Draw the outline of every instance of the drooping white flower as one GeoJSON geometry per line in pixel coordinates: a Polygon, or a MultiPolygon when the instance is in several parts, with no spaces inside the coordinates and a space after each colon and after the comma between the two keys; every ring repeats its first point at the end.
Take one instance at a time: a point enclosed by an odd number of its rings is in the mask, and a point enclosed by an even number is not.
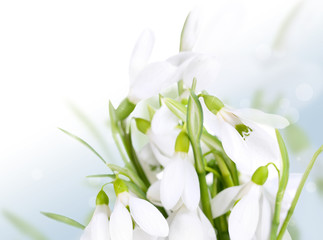
{"type": "MultiPolygon", "coordinates": [[[[133,51],[130,61],[129,69],[130,83],[130,87],[128,95],[130,102],[136,103],[143,99],[146,99],[158,94],[163,90],[169,87],[174,83],[183,80],[186,86],[191,86],[193,78],[198,78],[197,88],[202,90],[211,85],[216,79],[219,69],[219,63],[213,56],[206,54],[202,54],[194,52],[188,51],[177,54],[164,61],[149,63],[149,59],[154,45],[154,38],[151,31],[146,30],[142,33],[137,42],[133,51]]],[[[184,38],[188,38],[194,33],[186,33],[184,38]]]]}
{"type": "MultiPolygon", "coordinates": [[[[205,127],[218,136],[222,143],[226,153],[236,164],[239,171],[250,176],[260,166],[266,165],[268,163],[272,162],[279,166],[280,153],[275,132],[275,128],[281,129],[289,125],[288,121],[284,118],[280,116],[272,114],[268,114],[258,110],[249,108],[247,109],[233,109],[226,106],[222,106],[215,112],[211,113],[206,108],[204,112],[205,127]]],[[[207,107],[213,110],[211,105],[207,107]]]]}
{"type": "Polygon", "coordinates": [[[97,196],[96,204],[96,208],[90,222],[84,230],[84,231],[80,239],[83,240],[110,240],[109,223],[109,222],[108,218],[110,214],[110,210],[108,205],[109,201],[108,197],[102,189],[97,196]]]}
{"type": "MultiPolygon", "coordinates": [[[[231,210],[229,217],[229,232],[231,240],[268,240],[270,236],[270,232],[275,205],[275,201],[277,190],[277,184],[274,189],[269,190],[273,185],[264,184],[268,176],[268,171],[267,175],[258,182],[253,180],[242,185],[228,188],[220,192],[211,202],[212,208],[212,213],[214,218],[221,216],[231,210]],[[271,192],[275,192],[272,196],[271,192]]],[[[287,185],[286,194],[284,197],[282,203],[282,209],[289,208],[292,198],[285,196],[290,194],[295,195],[297,186],[293,183],[298,182],[299,176],[291,175],[291,184],[287,185]]],[[[286,217],[286,212],[282,211],[280,215],[281,221],[286,217]]],[[[262,168],[263,171],[265,167],[259,167],[262,168]]],[[[288,233],[286,235],[287,238],[288,233]]]]}
{"type": "Polygon", "coordinates": [[[199,239],[204,240],[216,240],[215,230],[213,228],[210,222],[206,217],[202,211],[198,207],[196,210],[192,211],[188,209],[184,206],[183,206],[172,214],[168,219],[170,226],[170,230],[168,239],[171,240],[180,240],[178,239],[193,240],[199,239]]]}
{"type": "Polygon", "coordinates": [[[127,190],[125,183],[121,179],[117,179],[114,183],[115,189],[117,196],[116,202],[113,210],[111,215],[109,227],[110,230],[111,240],[133,240],[133,224],[132,219],[139,228],[147,234],[153,237],[165,237],[168,235],[169,229],[167,222],[160,212],[150,203],[148,201],[132,196],[127,190]],[[129,210],[126,208],[129,207],[129,210]]]}
{"type": "Polygon", "coordinates": [[[187,159],[182,157],[182,154],[177,154],[164,169],[161,179],[153,184],[152,184],[147,193],[147,197],[153,202],[162,205],[166,209],[175,209],[183,204],[189,209],[193,211],[197,209],[200,199],[200,191],[198,177],[194,167],[191,162],[187,159]]]}

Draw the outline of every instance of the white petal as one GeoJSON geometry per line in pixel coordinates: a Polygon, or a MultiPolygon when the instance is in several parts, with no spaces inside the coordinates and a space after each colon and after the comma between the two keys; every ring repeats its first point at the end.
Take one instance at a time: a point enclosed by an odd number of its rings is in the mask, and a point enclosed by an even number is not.
{"type": "Polygon", "coordinates": [[[92,240],[110,240],[109,225],[108,217],[106,214],[100,213],[96,215],[95,215],[93,219],[92,220],[91,239],[92,240]]]}
{"type": "Polygon", "coordinates": [[[110,240],[109,227],[109,222],[108,218],[109,214],[110,211],[108,206],[104,205],[98,205],[96,208],[92,218],[90,222],[86,228],[85,229],[81,237],[81,240],[110,240]]]}
{"type": "Polygon", "coordinates": [[[275,136],[274,128],[265,128],[247,121],[243,122],[244,124],[252,129],[249,136],[243,138],[234,127],[230,124],[224,121],[220,121],[221,127],[221,132],[220,137],[225,151],[230,158],[235,162],[237,166],[239,171],[243,173],[251,176],[256,169],[260,166],[266,165],[267,163],[272,162],[279,166],[280,166],[280,155],[277,140],[275,136]]]}
{"type": "Polygon", "coordinates": [[[135,103],[143,99],[146,99],[156,95],[162,90],[170,86],[175,81],[174,76],[176,73],[177,68],[171,64],[167,62],[156,62],[147,65],[135,78],[132,82],[130,86],[130,90],[128,96],[129,100],[135,103]]]}
{"type": "Polygon", "coordinates": [[[183,165],[184,169],[181,171],[185,171],[185,183],[184,190],[182,195],[182,199],[184,203],[188,209],[193,211],[196,210],[200,200],[200,190],[198,176],[192,164],[186,160],[183,160],[183,165]]]}
{"type": "Polygon", "coordinates": [[[199,35],[201,22],[199,20],[199,14],[196,9],[192,11],[191,11],[187,17],[185,22],[181,36],[181,51],[192,51],[193,48],[196,42],[199,35]]]}
{"type": "Polygon", "coordinates": [[[175,66],[179,67],[180,66],[184,64],[189,62],[192,59],[198,55],[198,53],[190,52],[181,52],[178,54],[173,56],[166,60],[175,66]]]}
{"type": "Polygon", "coordinates": [[[151,144],[148,143],[142,148],[138,154],[138,159],[141,161],[143,161],[151,165],[158,165],[158,161],[157,161],[151,148],[151,144]]]}
{"type": "Polygon", "coordinates": [[[218,61],[213,57],[205,55],[200,54],[191,60],[190,61],[187,65],[183,65],[179,71],[182,71],[183,80],[186,85],[187,86],[191,86],[193,79],[196,78],[197,80],[197,84],[196,89],[197,91],[201,91],[206,89],[210,89],[213,85],[214,86],[218,78],[217,77],[219,73],[220,67],[220,65],[218,61]]]}
{"type": "Polygon", "coordinates": [[[203,236],[204,234],[202,225],[196,213],[185,211],[186,212],[181,212],[177,213],[172,222],[170,226],[169,239],[170,240],[179,240],[181,239],[190,240],[205,239],[200,236],[203,236]]]}
{"type": "Polygon", "coordinates": [[[231,240],[251,240],[255,234],[257,228],[259,216],[259,208],[260,186],[255,185],[235,206],[232,211],[229,217],[229,232],[231,240]]]}
{"type": "Polygon", "coordinates": [[[145,200],[134,197],[130,197],[129,202],[130,212],[134,220],[142,230],[151,235],[154,236],[166,237],[168,235],[169,229],[168,224],[166,220],[160,212],[152,204],[145,200]]]}
{"type": "Polygon", "coordinates": [[[256,109],[248,108],[244,108],[246,109],[240,109],[232,110],[232,112],[241,118],[261,124],[267,125],[279,129],[287,127],[289,125],[289,121],[285,118],[281,116],[273,114],[269,114],[256,109]]]}
{"type": "Polygon", "coordinates": [[[198,214],[204,231],[205,235],[205,236],[209,237],[206,239],[210,240],[214,240],[218,239],[216,237],[215,231],[212,225],[209,220],[205,215],[199,207],[198,209],[198,214]]]}
{"type": "Polygon", "coordinates": [[[169,110],[167,106],[163,105],[162,104],[161,108],[156,111],[152,120],[151,124],[151,128],[154,134],[162,134],[169,133],[178,125],[179,119],[169,110]]]}
{"type": "Polygon", "coordinates": [[[137,226],[134,230],[133,235],[133,240],[157,240],[157,237],[152,236],[146,233],[138,227],[137,226]]]}
{"type": "Polygon", "coordinates": [[[132,55],[130,59],[129,70],[130,80],[133,80],[138,73],[142,70],[147,63],[151,54],[153,48],[154,42],[154,36],[151,30],[146,29],[148,30],[143,31],[137,41],[132,53],[132,55]]]}
{"type": "Polygon", "coordinates": [[[122,204],[118,199],[115,204],[114,209],[111,215],[109,228],[110,232],[111,240],[132,240],[133,231],[132,227],[132,220],[130,214],[123,204],[122,204]]]}
{"type": "Polygon", "coordinates": [[[265,195],[262,195],[260,201],[260,211],[259,216],[260,214],[256,235],[256,239],[267,240],[271,239],[270,238],[270,234],[272,221],[273,211],[269,201],[268,200],[265,195]]]}
{"type": "Polygon", "coordinates": [[[225,189],[216,195],[211,201],[212,212],[213,218],[216,218],[224,214],[230,210],[238,199],[240,191],[243,189],[244,185],[239,185],[241,186],[236,186],[228,188],[225,189]]]}
{"type": "Polygon", "coordinates": [[[167,165],[164,171],[163,177],[161,181],[161,201],[163,205],[166,209],[172,209],[176,204],[179,200],[181,196],[184,189],[184,177],[182,159],[173,159],[172,162],[167,165]]]}
{"type": "Polygon", "coordinates": [[[147,199],[154,204],[160,206],[162,206],[160,198],[160,189],[161,181],[156,181],[156,182],[152,184],[149,188],[147,192],[147,199]]]}
{"type": "MultiPolygon", "coordinates": [[[[166,167],[169,163],[171,161],[171,157],[167,155],[167,156],[162,153],[160,149],[156,146],[155,147],[155,143],[151,142],[151,149],[158,162],[163,166],[166,167]]],[[[169,142],[171,147],[172,143],[170,142],[169,142]]],[[[169,149],[171,149],[170,147],[169,149]]],[[[174,148],[175,150],[175,147],[174,148]]]]}

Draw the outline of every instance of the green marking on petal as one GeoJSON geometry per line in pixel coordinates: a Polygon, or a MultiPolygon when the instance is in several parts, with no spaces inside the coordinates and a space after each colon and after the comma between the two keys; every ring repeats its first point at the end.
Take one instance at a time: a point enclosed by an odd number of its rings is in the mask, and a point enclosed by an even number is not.
{"type": "Polygon", "coordinates": [[[243,124],[238,124],[234,126],[236,127],[235,128],[243,139],[245,140],[246,137],[250,135],[250,134],[253,130],[249,127],[243,124]]]}

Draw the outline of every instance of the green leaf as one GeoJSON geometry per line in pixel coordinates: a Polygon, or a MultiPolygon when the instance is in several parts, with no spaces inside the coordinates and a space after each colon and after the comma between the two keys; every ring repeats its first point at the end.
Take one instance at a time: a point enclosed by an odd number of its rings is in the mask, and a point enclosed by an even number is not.
{"type": "Polygon", "coordinates": [[[278,191],[277,192],[275,204],[275,209],[272,223],[271,236],[271,240],[276,240],[277,235],[276,237],[277,232],[280,222],[280,216],[281,206],[284,195],[287,185],[289,177],[289,159],[287,150],[283,139],[281,135],[277,129],[276,130],[276,135],[281,155],[282,161],[282,167],[280,172],[279,181],[278,191]]]}
{"type": "Polygon", "coordinates": [[[323,144],[314,154],[305,171],[303,175],[299,185],[297,189],[293,200],[291,204],[291,206],[283,223],[277,239],[279,240],[282,239],[284,234],[286,230],[290,220],[293,214],[295,208],[299,199],[301,193],[306,181],[318,157],[323,151],[323,144]]]}
{"type": "Polygon", "coordinates": [[[8,211],[4,210],[3,213],[3,214],[10,222],[12,224],[25,236],[31,239],[38,240],[45,240],[49,239],[45,236],[42,233],[29,223],[16,215],[8,211]]]}
{"type": "Polygon", "coordinates": [[[47,217],[60,222],[70,225],[74,227],[82,229],[82,230],[85,229],[85,226],[74,220],[65,216],[57,214],[46,212],[40,212],[47,217]]]}
{"type": "Polygon", "coordinates": [[[122,175],[126,176],[127,177],[136,184],[144,191],[147,191],[147,188],[143,181],[140,179],[136,173],[128,168],[123,168],[117,165],[113,164],[107,164],[108,167],[113,171],[115,171],[122,175]]]}
{"type": "Polygon", "coordinates": [[[137,185],[132,182],[128,181],[124,181],[126,184],[129,190],[134,193],[139,197],[145,199],[146,199],[146,197],[145,193],[141,190],[141,188],[137,186],[137,185]]]}
{"type": "Polygon", "coordinates": [[[101,159],[104,164],[106,164],[106,162],[102,156],[91,146],[85,141],[77,136],[63,129],[59,128],[60,130],[71,137],[75,139],[84,145],[89,149],[97,156],[101,159]]]}
{"type": "Polygon", "coordinates": [[[97,174],[95,175],[89,175],[85,177],[90,178],[104,178],[108,177],[109,178],[113,178],[113,179],[117,176],[114,174],[97,174]]]}
{"type": "Polygon", "coordinates": [[[109,158],[112,158],[111,151],[106,147],[108,146],[107,142],[105,138],[101,132],[97,127],[93,121],[88,117],[86,113],[85,113],[78,107],[74,104],[70,102],[69,103],[69,107],[74,113],[81,121],[87,128],[97,140],[98,142],[105,151],[105,152],[109,158]]]}

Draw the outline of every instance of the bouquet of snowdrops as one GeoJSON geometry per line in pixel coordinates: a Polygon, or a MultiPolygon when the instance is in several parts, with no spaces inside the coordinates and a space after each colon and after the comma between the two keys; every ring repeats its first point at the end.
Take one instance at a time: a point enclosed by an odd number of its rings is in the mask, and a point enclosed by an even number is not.
{"type": "Polygon", "coordinates": [[[184,25],[181,36],[180,52],[165,61],[147,63],[153,47],[153,34],[148,30],[143,32],[135,46],[130,62],[130,89],[128,95],[116,109],[110,102],[109,109],[112,134],[123,162],[121,166],[110,163],[102,157],[89,145],[81,139],[64,130],[63,131],[80,141],[98,156],[109,171],[106,175],[94,176],[111,178],[98,190],[95,210],[91,220],[86,227],[69,218],[47,213],[48,216],[84,229],[80,240],[155,240],[159,239],[180,240],[213,240],[217,239],[248,240],[291,239],[286,229],[308,175],[323,147],[316,152],[304,174],[290,174],[288,154],[282,137],[278,129],[286,128],[290,124],[285,118],[253,109],[235,109],[208,92],[217,76],[219,66],[214,56],[192,52],[197,34],[195,16],[189,15],[184,25]],[[116,197],[113,207],[109,202],[109,197],[104,190],[106,184],[113,184],[116,197]],[[138,148],[136,142],[145,135],[143,147],[138,148]],[[136,112],[135,107],[142,110],[136,112]]]}

